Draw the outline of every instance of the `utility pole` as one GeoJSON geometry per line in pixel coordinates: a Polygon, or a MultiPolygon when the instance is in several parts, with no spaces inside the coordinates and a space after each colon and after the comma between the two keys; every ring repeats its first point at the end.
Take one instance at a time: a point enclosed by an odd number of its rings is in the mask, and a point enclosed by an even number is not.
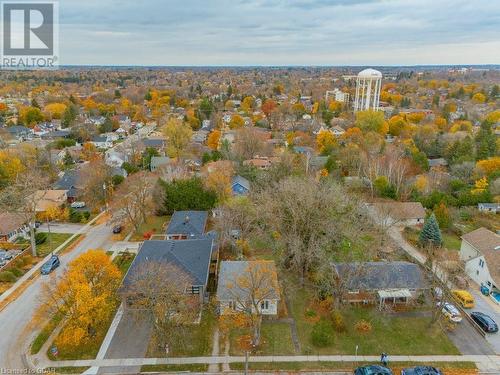
{"type": "Polygon", "coordinates": [[[245,369],[244,374],[247,375],[248,375],[248,351],[245,351],[245,369]]]}

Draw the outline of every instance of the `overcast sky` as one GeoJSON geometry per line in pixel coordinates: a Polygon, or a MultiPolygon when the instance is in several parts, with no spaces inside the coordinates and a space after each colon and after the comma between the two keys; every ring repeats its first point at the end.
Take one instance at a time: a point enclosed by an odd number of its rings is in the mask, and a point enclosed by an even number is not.
{"type": "Polygon", "coordinates": [[[60,24],[60,64],[146,65],[404,65],[427,64],[500,64],[500,1],[495,0],[295,0],[132,0],[59,0],[60,24]]]}

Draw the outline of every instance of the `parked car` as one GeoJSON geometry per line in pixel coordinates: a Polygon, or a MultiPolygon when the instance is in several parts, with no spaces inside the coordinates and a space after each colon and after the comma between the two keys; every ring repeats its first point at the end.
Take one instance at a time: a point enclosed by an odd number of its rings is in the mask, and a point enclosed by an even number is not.
{"type": "Polygon", "coordinates": [[[39,221],[35,221],[35,225],[34,223],[35,228],[39,228],[40,227],[42,223],[39,221]]]}
{"type": "Polygon", "coordinates": [[[13,257],[12,253],[9,252],[5,250],[0,250],[0,258],[3,259],[7,260],[11,260],[13,257]]]}
{"type": "Polygon", "coordinates": [[[122,225],[117,225],[113,227],[112,232],[115,234],[121,233],[122,229],[122,225]]]}
{"type": "Polygon", "coordinates": [[[443,375],[443,374],[439,369],[429,366],[418,366],[404,369],[401,371],[401,375],[443,375]]]}
{"type": "Polygon", "coordinates": [[[365,366],[359,367],[354,370],[354,375],[393,375],[392,371],[388,368],[383,366],[377,365],[369,365],[365,366]]]}
{"type": "Polygon", "coordinates": [[[86,206],[85,202],[80,201],[76,201],[76,202],[71,203],[71,208],[84,208],[86,206]]]}
{"type": "Polygon", "coordinates": [[[41,273],[42,275],[46,275],[50,274],[53,270],[60,266],[60,261],[57,255],[52,255],[50,259],[45,263],[42,265],[41,269],[41,273]]]}
{"type": "Polygon", "coordinates": [[[2,267],[6,265],[7,263],[7,261],[5,259],[1,258],[0,259],[0,267],[2,267]]]}
{"type": "Polygon", "coordinates": [[[473,297],[468,291],[464,290],[452,290],[452,294],[455,299],[465,308],[473,308],[474,306],[474,299],[473,297]]]}
{"type": "Polygon", "coordinates": [[[439,303],[438,306],[442,306],[442,314],[447,317],[447,319],[453,322],[458,323],[462,321],[462,317],[459,311],[453,304],[446,302],[442,303],[439,303]]]}
{"type": "Polygon", "coordinates": [[[485,332],[490,333],[494,333],[499,331],[498,326],[496,322],[489,316],[483,313],[479,312],[472,312],[471,315],[472,318],[485,332]]]}
{"type": "Polygon", "coordinates": [[[433,295],[437,300],[441,300],[443,296],[443,290],[439,287],[434,287],[432,290],[433,295]]]}

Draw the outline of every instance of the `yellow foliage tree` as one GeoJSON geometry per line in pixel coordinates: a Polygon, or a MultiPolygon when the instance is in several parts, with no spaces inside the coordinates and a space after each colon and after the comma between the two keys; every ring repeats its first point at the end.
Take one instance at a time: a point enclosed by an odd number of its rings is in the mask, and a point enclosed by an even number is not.
{"type": "Polygon", "coordinates": [[[326,154],[331,152],[333,148],[337,145],[337,141],[335,137],[331,131],[327,130],[322,130],[317,134],[316,141],[318,151],[322,154],[326,154]]]}
{"type": "Polygon", "coordinates": [[[56,343],[62,352],[66,348],[74,348],[87,341],[91,340],[99,328],[108,321],[118,302],[116,292],[121,282],[122,274],[116,265],[112,263],[109,256],[102,250],[91,250],[81,255],[70,263],[67,270],[56,283],[48,283],[43,286],[42,302],[36,316],[50,316],[55,313],[63,317],[65,323],[61,332],[57,338],[56,343]]]}
{"type": "Polygon", "coordinates": [[[484,173],[484,174],[489,175],[492,173],[500,170],[500,157],[496,156],[498,157],[494,157],[487,159],[478,161],[476,164],[477,169],[478,169],[484,173]]]}
{"type": "Polygon", "coordinates": [[[66,104],[62,103],[50,103],[45,106],[43,112],[47,114],[49,118],[54,119],[61,119],[62,115],[66,109],[67,108],[66,104]]]}
{"type": "Polygon", "coordinates": [[[237,114],[234,114],[231,118],[230,122],[229,123],[229,127],[232,129],[237,129],[243,127],[245,123],[244,118],[237,114]]]}
{"type": "Polygon", "coordinates": [[[484,192],[488,187],[488,181],[486,177],[482,177],[482,178],[475,181],[475,183],[474,188],[470,191],[474,194],[478,194],[484,192]]]}
{"type": "Polygon", "coordinates": [[[12,153],[5,150],[0,150],[0,187],[3,182],[7,183],[15,179],[16,175],[20,173],[25,170],[25,168],[21,160],[16,156],[12,153]],[[4,179],[4,181],[1,180],[4,179]]]}
{"type": "Polygon", "coordinates": [[[191,127],[187,125],[182,123],[179,119],[174,118],[170,118],[167,123],[163,129],[163,133],[164,133],[168,140],[167,153],[172,157],[180,157],[182,153],[189,143],[191,139],[192,135],[192,131],[191,127]]]}
{"type": "Polygon", "coordinates": [[[417,190],[421,193],[423,193],[427,192],[429,185],[427,177],[424,175],[419,175],[416,179],[414,185],[417,190]]]}
{"type": "Polygon", "coordinates": [[[215,129],[208,135],[207,140],[207,145],[210,149],[215,150],[217,150],[219,146],[219,142],[221,137],[221,133],[220,130],[216,129],[215,129]]]}
{"type": "Polygon", "coordinates": [[[485,103],[486,99],[486,96],[482,93],[479,92],[479,93],[474,94],[472,97],[472,101],[479,104],[481,103],[485,103]]]}

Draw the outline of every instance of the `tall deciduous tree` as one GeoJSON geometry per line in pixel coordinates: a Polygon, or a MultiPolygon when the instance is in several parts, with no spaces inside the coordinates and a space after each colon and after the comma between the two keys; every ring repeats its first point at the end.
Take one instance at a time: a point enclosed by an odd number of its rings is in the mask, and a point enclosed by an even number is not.
{"type": "Polygon", "coordinates": [[[250,262],[248,264],[242,272],[238,274],[230,275],[226,285],[227,290],[233,300],[236,304],[236,310],[242,312],[247,315],[251,323],[253,333],[252,344],[255,347],[260,344],[262,316],[262,304],[267,300],[272,299],[276,299],[279,292],[279,287],[274,262],[259,260],[250,262]]]}
{"type": "Polygon", "coordinates": [[[189,143],[192,135],[192,131],[191,127],[185,124],[181,121],[174,118],[170,118],[167,123],[163,129],[163,132],[167,138],[167,151],[171,156],[179,158],[189,143]]]}
{"type": "Polygon", "coordinates": [[[29,227],[31,246],[33,256],[37,256],[34,225],[36,218],[36,209],[40,201],[44,198],[45,194],[43,193],[50,183],[44,171],[34,165],[19,172],[11,182],[1,191],[0,198],[0,208],[5,211],[17,213],[29,227]]]}
{"type": "Polygon", "coordinates": [[[133,226],[136,231],[138,230],[140,225],[146,221],[147,215],[152,209],[152,194],[154,183],[154,177],[146,172],[142,171],[128,177],[127,182],[120,185],[114,196],[111,206],[112,217],[114,222],[127,223],[133,226]]]}
{"type": "Polygon", "coordinates": [[[131,312],[139,314],[143,319],[145,313],[152,314],[154,325],[154,338],[158,347],[165,348],[174,345],[179,346],[185,343],[185,329],[195,321],[200,309],[200,296],[186,293],[187,289],[192,285],[192,279],[186,272],[172,263],[149,261],[139,266],[131,275],[130,279],[121,292],[125,306],[129,307],[131,312]]]}
{"type": "Polygon", "coordinates": [[[36,316],[41,317],[53,316],[55,313],[63,318],[64,327],[56,341],[62,347],[75,347],[92,338],[97,328],[109,319],[117,303],[116,292],[121,280],[122,275],[117,266],[112,263],[109,256],[102,250],[89,250],[71,262],[68,268],[60,279],[55,279],[43,285],[41,301],[42,301],[36,316]]]}

